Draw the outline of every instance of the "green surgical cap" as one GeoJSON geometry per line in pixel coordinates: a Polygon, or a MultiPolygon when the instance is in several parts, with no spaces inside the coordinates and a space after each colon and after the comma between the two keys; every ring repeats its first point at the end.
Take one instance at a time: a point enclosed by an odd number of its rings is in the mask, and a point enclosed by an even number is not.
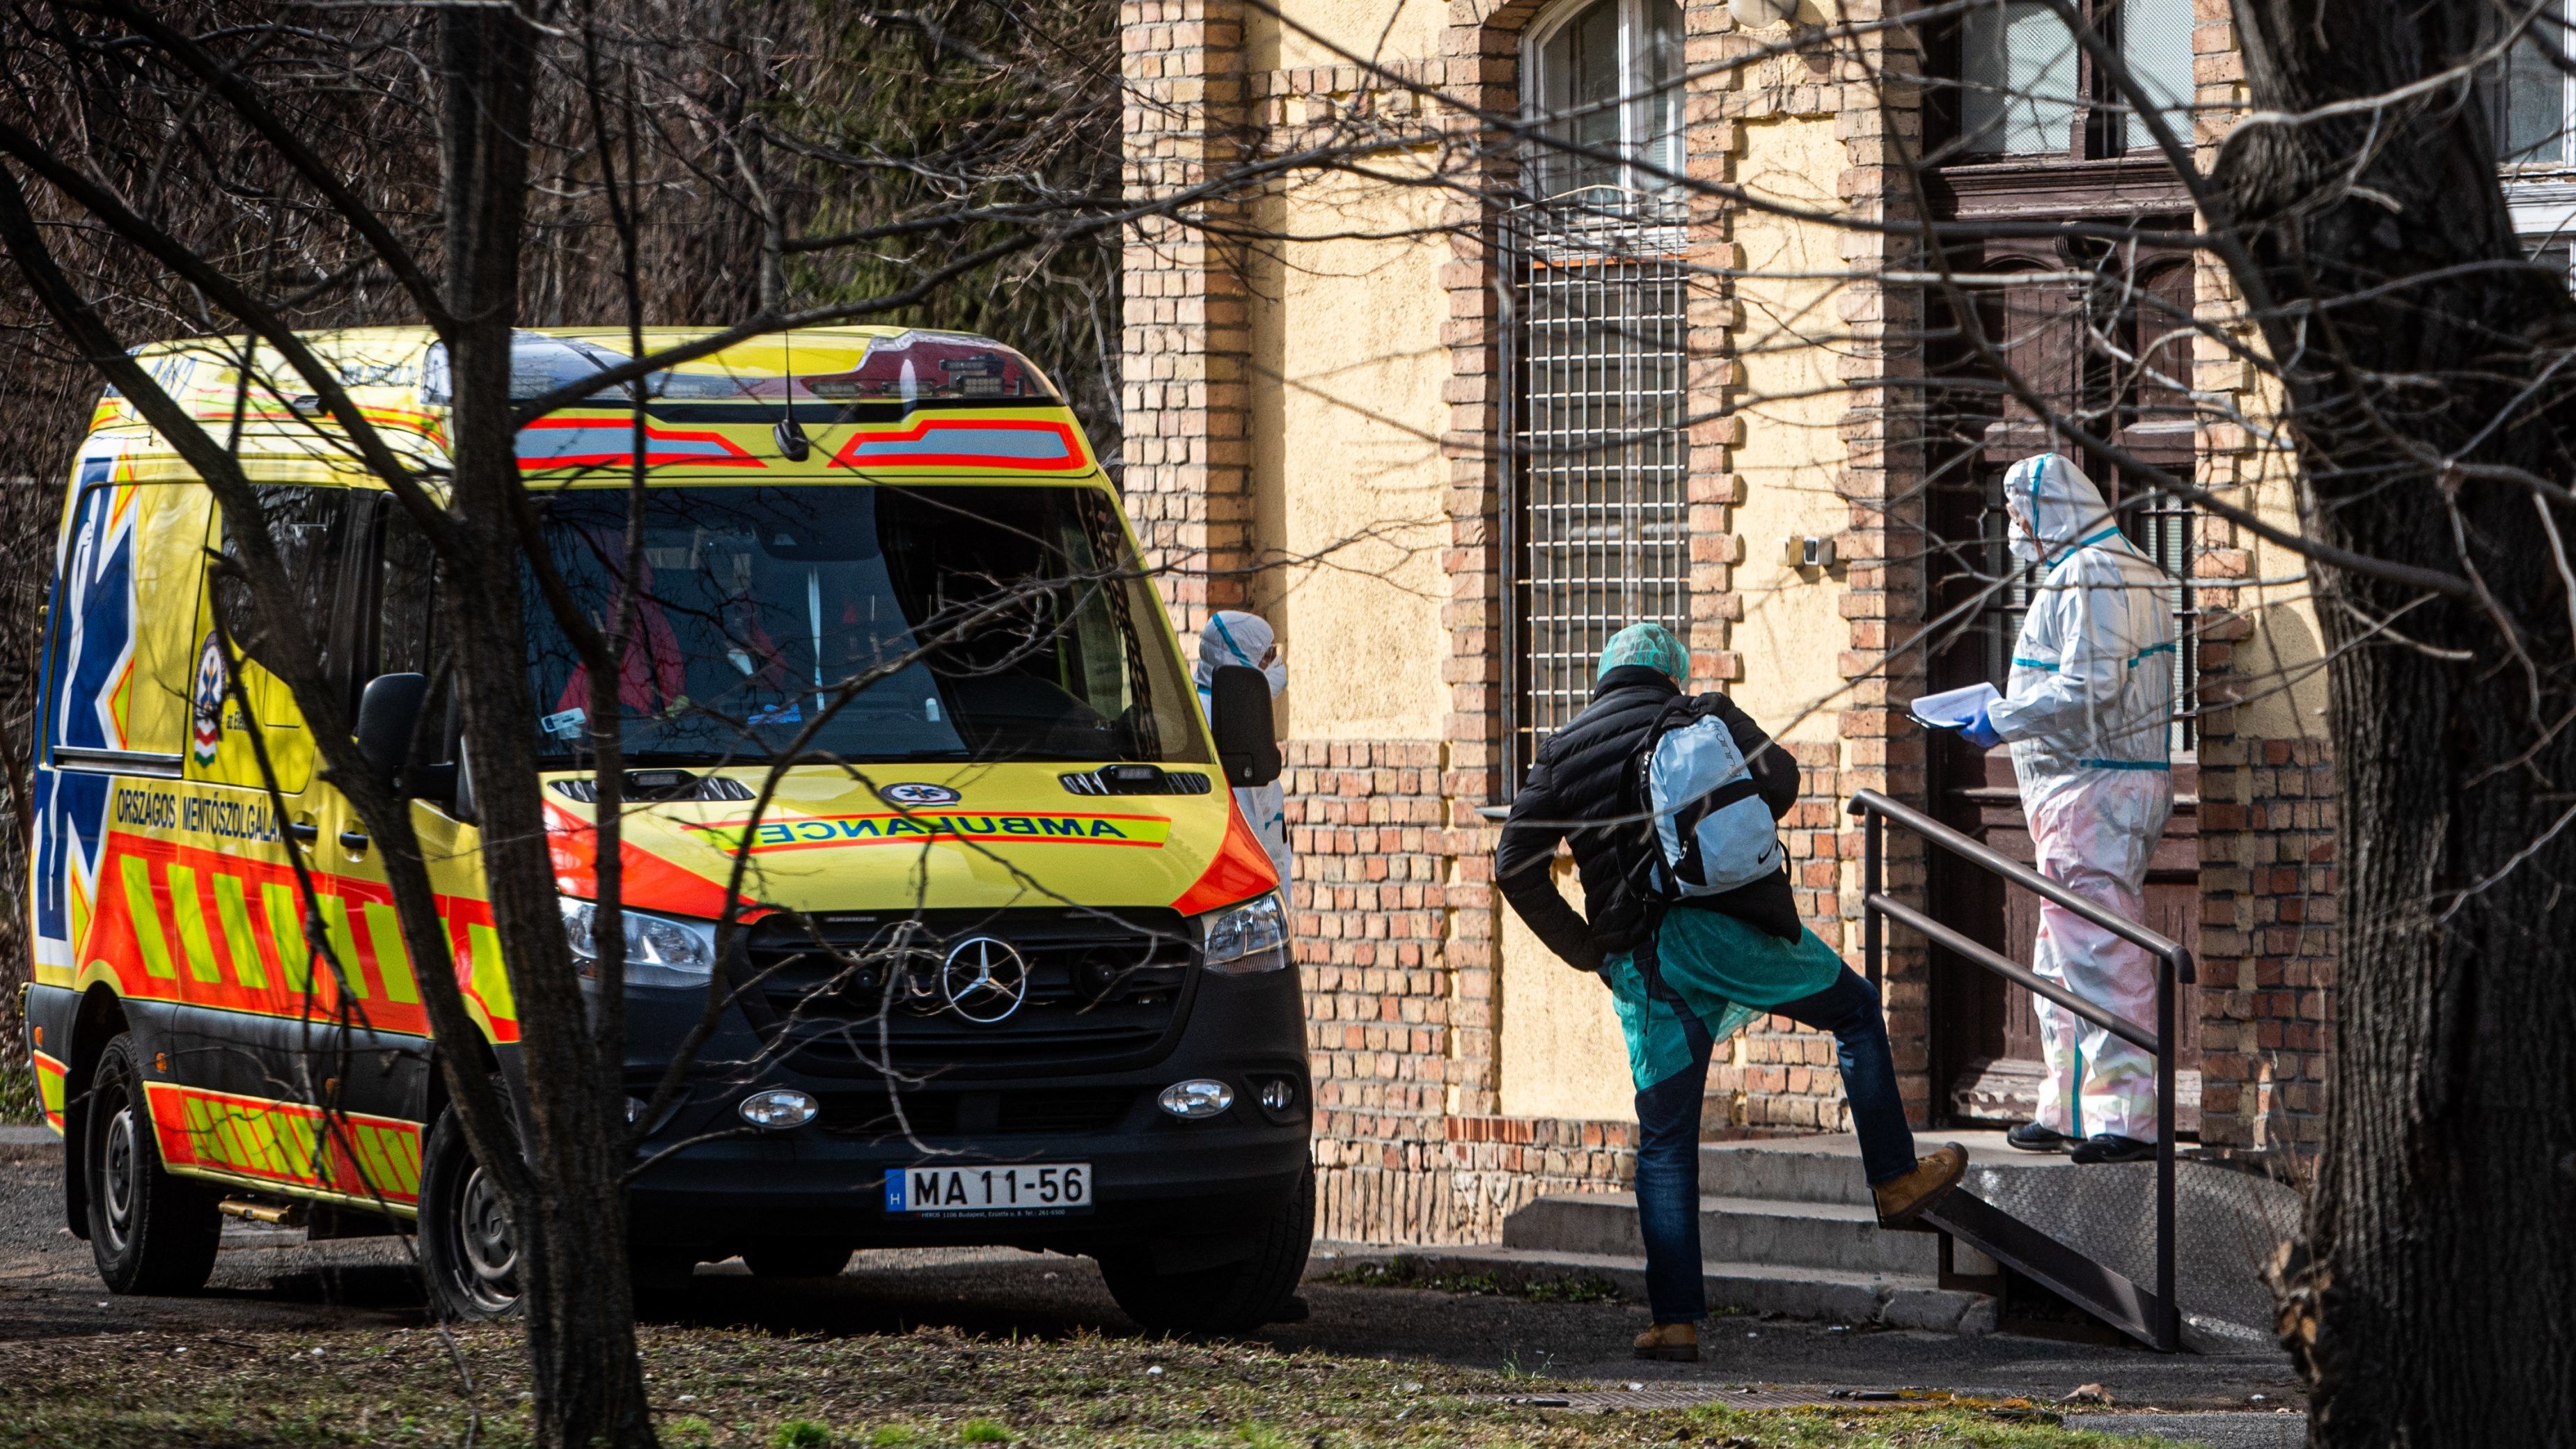
{"type": "Polygon", "coordinates": [[[1632,624],[1621,630],[1611,638],[1600,657],[1597,677],[1621,666],[1640,665],[1655,668],[1682,685],[1687,682],[1690,670],[1686,651],[1672,632],[1660,624],[1648,622],[1632,624]]]}

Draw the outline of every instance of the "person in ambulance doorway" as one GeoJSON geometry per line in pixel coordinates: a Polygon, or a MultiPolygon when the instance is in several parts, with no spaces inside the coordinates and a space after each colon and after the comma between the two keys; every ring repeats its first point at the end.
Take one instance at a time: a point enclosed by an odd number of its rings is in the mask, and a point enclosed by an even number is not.
{"type": "MultiPolygon", "coordinates": [[[[1285,691],[1286,673],[1273,627],[1259,616],[1244,611],[1222,610],[1214,612],[1202,630],[1193,678],[1204,712],[1211,712],[1214,671],[1229,666],[1251,668],[1263,673],[1274,701],[1285,691]]],[[[1288,889],[1292,863],[1289,837],[1284,815],[1284,788],[1276,781],[1262,786],[1237,788],[1232,792],[1244,818],[1272,860],[1283,892],[1288,889]]]]}
{"type": "MultiPolygon", "coordinates": [[[[2126,920],[2141,920],[2145,873],[2174,805],[2168,739],[2174,709],[2176,632],[2165,596],[2167,577],[2124,537],[2096,485],[2068,459],[2045,453],[2013,465],[2004,485],[2014,557],[2045,570],[2014,647],[2008,689],[1963,726],[1962,737],[1982,750],[2008,744],[2041,873],[2126,920]]],[[[2009,1131],[2010,1145],[2037,1153],[2070,1150],[2077,1163],[2125,1162],[2154,1156],[2157,1115],[2154,1063],[2149,1054],[2046,1000],[2037,1002],[2045,1069],[2036,1119],[2009,1131]]],[[[2153,1021],[2157,975],[2149,952],[2054,904],[2042,902],[2033,965],[2035,972],[2136,1023],[2153,1021]]]]}
{"type": "Polygon", "coordinates": [[[1640,1133],[1635,1185],[1654,1325],[1633,1343],[1639,1358],[1697,1361],[1697,1321],[1706,1316],[1699,1228],[1698,1145],[1706,1073],[1713,1047],[1760,1014],[1776,1013],[1835,1035],[1841,1075],[1881,1225],[1904,1227],[1959,1181],[1967,1156],[1955,1143],[1918,1159],[1902,1105],[1877,992],[1799,921],[1775,827],[1800,793],[1796,763],[1723,694],[1684,696],[1688,657],[1669,629],[1641,622],[1618,632],[1601,655],[1592,703],[1542,746],[1502,831],[1495,869],[1500,891],[1536,935],[1568,964],[1603,976],[1628,1043],[1640,1133]],[[1558,890],[1550,867],[1560,840],[1570,848],[1586,901],[1579,914],[1558,890]]]}

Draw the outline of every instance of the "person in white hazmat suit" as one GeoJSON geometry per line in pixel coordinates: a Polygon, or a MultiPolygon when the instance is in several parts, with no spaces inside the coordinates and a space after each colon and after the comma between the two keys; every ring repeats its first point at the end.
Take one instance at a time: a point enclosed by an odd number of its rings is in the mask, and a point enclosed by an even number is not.
{"type": "MultiPolygon", "coordinates": [[[[2008,690],[1961,730],[1980,749],[2008,743],[2041,874],[2127,920],[2142,919],[2144,875],[2173,807],[2168,731],[2174,712],[2175,627],[2167,597],[2170,579],[2124,537],[2096,485],[2069,460],[2046,453],[2014,464],[2003,485],[2015,557],[2045,566],[2013,651],[2008,690]]],[[[2034,1151],[2070,1150],[2078,1162],[2125,1161],[2153,1156],[2156,1129],[2155,1063],[2146,1052],[2044,1000],[2037,1003],[2046,1072],[2036,1118],[2007,1134],[2012,1146],[2034,1151]]],[[[2155,1022],[2156,969],[2150,953],[2054,904],[2041,904],[2033,969],[2135,1024],[2155,1022]]]]}
{"type": "MultiPolygon", "coordinates": [[[[1210,709],[1214,670],[1236,665],[1262,671],[1274,699],[1284,691],[1286,675],[1272,626],[1255,614],[1223,609],[1212,614],[1201,635],[1193,676],[1204,714],[1210,709]]],[[[1291,849],[1284,814],[1284,790],[1276,781],[1267,785],[1236,788],[1233,793],[1246,821],[1271,857],[1284,893],[1290,881],[1291,849]]]]}

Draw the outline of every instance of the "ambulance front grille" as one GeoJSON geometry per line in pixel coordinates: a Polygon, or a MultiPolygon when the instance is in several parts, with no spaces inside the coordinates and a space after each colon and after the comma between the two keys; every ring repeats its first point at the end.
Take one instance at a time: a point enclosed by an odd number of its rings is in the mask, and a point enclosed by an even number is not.
{"type": "Polygon", "coordinates": [[[985,1076],[1035,1069],[1096,1068],[1106,1062],[1157,1055],[1187,1010],[1197,955],[1187,920],[1172,910],[1100,912],[1070,907],[998,911],[883,912],[762,921],[747,932],[746,953],[770,1032],[808,1069],[840,1074],[965,1072],[985,1076]],[[1006,1016],[995,997],[972,1002],[975,1020],[951,1007],[942,969],[957,948],[980,938],[1008,945],[1026,965],[1026,995],[1006,1016]]]}

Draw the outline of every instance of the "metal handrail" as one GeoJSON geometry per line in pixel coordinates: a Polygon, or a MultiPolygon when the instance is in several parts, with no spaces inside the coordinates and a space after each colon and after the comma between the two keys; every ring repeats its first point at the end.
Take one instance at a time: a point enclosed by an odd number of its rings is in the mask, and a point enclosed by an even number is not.
{"type": "MultiPolygon", "coordinates": [[[[2175,1293],[2174,1054],[2166,1046],[2176,1041],[2176,986],[2197,983],[2192,953],[2178,943],[2112,913],[1973,838],[1879,792],[1857,791],[1846,808],[1865,822],[1863,889],[1866,970],[1873,989],[1882,985],[1883,921],[1892,919],[1979,966],[2021,986],[2151,1054],[2156,1060],[2157,1106],[2155,1294],[2141,1320],[2122,1324],[2161,1351],[2173,1351],[2180,1343],[2180,1315],[2175,1293]],[[2150,1032],[2038,975],[2025,966],[1884,893],[1883,832],[1888,821],[1904,827],[1930,844],[2036,895],[2149,952],[2159,960],[2155,1030],[2150,1032]]],[[[2095,1298],[2086,1305],[2111,1318],[2136,1320],[2140,1315],[2125,1307],[2095,1298]]]]}

